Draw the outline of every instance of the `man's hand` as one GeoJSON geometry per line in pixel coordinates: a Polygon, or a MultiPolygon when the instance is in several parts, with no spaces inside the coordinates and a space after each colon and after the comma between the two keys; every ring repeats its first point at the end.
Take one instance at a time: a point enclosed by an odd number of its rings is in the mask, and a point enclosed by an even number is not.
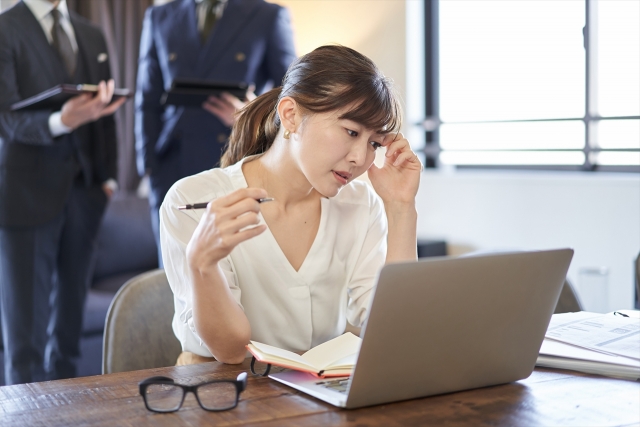
{"type": "Polygon", "coordinates": [[[89,94],[82,94],[69,99],[63,106],[61,112],[61,118],[62,124],[72,129],[75,129],[83,125],[114,113],[126,101],[125,97],[110,103],[114,92],[114,81],[112,79],[107,82],[101,81],[98,86],[98,91],[95,95],[89,94]]]}
{"type": "Polygon", "coordinates": [[[255,86],[251,85],[247,91],[245,96],[247,101],[245,102],[226,92],[224,92],[219,96],[210,96],[202,105],[203,108],[218,118],[226,127],[232,127],[235,121],[235,116],[238,110],[242,109],[246,104],[256,98],[256,95],[254,94],[255,86]]]}
{"type": "Polygon", "coordinates": [[[115,191],[113,187],[108,183],[104,183],[102,186],[102,188],[109,201],[112,197],[115,191]]]}

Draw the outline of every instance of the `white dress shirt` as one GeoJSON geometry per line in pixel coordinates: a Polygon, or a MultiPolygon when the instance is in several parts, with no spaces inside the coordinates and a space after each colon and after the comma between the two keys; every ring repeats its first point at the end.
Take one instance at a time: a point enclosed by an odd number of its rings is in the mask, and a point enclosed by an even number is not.
{"type": "MultiPolygon", "coordinates": [[[[382,202],[367,183],[355,181],[345,186],[336,197],[321,199],[321,217],[318,232],[306,258],[298,271],[293,268],[268,229],[260,235],[238,245],[220,264],[232,294],[243,309],[251,325],[252,335],[251,339],[293,351],[305,351],[343,333],[348,319],[354,326],[360,326],[366,317],[376,276],[385,261],[386,254],[387,220],[382,202]]],[[[165,270],[174,295],[175,313],[173,321],[173,329],[184,350],[204,356],[213,356],[197,334],[193,321],[192,284],[186,257],[186,247],[205,210],[178,210],[176,206],[209,201],[248,186],[241,169],[242,161],[225,169],[213,169],[180,180],[170,189],[161,207],[160,239],[165,270]]]]}
{"type": "MultiPolygon", "coordinates": [[[[49,43],[52,44],[52,36],[53,18],[50,12],[54,9],[54,4],[46,0],[23,0],[40,24],[49,43]]],[[[71,46],[75,53],[79,51],[73,28],[70,21],[69,12],[67,7],[66,0],[61,0],[57,8],[61,12],[60,25],[69,37],[71,46]]],[[[55,137],[72,131],[73,130],[63,124],[61,118],[61,112],[57,111],[52,113],[49,118],[49,127],[51,134],[55,137]]]]}

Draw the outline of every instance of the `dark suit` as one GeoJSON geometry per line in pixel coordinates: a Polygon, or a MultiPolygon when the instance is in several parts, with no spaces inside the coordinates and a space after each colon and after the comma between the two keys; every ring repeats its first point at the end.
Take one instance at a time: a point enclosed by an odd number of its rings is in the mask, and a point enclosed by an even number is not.
{"type": "Polygon", "coordinates": [[[21,2],[0,15],[0,297],[6,380],[8,384],[35,381],[51,378],[74,376],[75,370],[72,359],[80,354],[78,346],[89,267],[96,234],[107,200],[101,184],[116,176],[116,143],[114,117],[107,117],[79,128],[71,133],[55,137],[51,135],[48,122],[51,111],[8,112],[10,105],[61,83],[96,83],[110,78],[106,45],[101,32],[87,21],[71,12],[70,17],[78,45],[78,62],[75,76],[69,76],[55,50],[50,46],[40,24],[26,5],[21,2]]]}
{"type": "Polygon", "coordinates": [[[295,58],[292,33],[287,10],[277,5],[258,0],[229,0],[223,14],[203,46],[197,28],[195,0],[177,0],[164,5],[149,8],[145,17],[141,41],[136,100],[136,141],[138,170],[141,175],[149,172],[151,188],[150,201],[155,232],[158,239],[158,210],[169,188],[179,179],[217,166],[231,130],[203,108],[162,107],[159,101],[175,77],[255,83],[257,93],[261,93],[268,84],[279,86],[289,65],[295,58]]]}

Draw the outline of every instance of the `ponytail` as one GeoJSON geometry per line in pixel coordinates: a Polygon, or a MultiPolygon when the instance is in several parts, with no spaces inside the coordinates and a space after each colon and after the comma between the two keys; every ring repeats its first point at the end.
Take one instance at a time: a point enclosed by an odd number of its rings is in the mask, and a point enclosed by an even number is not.
{"type": "Polygon", "coordinates": [[[280,126],[280,120],[275,111],[281,90],[280,86],[263,94],[245,106],[238,114],[234,123],[227,147],[221,159],[221,167],[226,167],[234,164],[248,156],[263,153],[269,149],[273,142],[280,126]]]}

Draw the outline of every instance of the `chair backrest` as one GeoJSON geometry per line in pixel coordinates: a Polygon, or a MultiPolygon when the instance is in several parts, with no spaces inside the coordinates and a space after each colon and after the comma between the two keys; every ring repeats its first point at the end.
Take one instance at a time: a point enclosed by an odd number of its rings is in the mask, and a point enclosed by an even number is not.
{"type": "Polygon", "coordinates": [[[171,328],[174,311],[173,293],[170,288],[164,270],[154,270],[139,275],[131,279],[122,286],[113,299],[107,315],[104,334],[103,357],[103,374],[175,365],[177,358],[181,351],[181,347],[171,328]]]}
{"type": "Polygon", "coordinates": [[[640,253],[639,253],[636,259],[635,266],[635,272],[636,292],[636,308],[640,309],[640,253]]]}
{"type": "Polygon", "coordinates": [[[554,313],[578,312],[582,310],[581,304],[572,286],[568,280],[566,279],[563,287],[557,304],[554,313]]]}

